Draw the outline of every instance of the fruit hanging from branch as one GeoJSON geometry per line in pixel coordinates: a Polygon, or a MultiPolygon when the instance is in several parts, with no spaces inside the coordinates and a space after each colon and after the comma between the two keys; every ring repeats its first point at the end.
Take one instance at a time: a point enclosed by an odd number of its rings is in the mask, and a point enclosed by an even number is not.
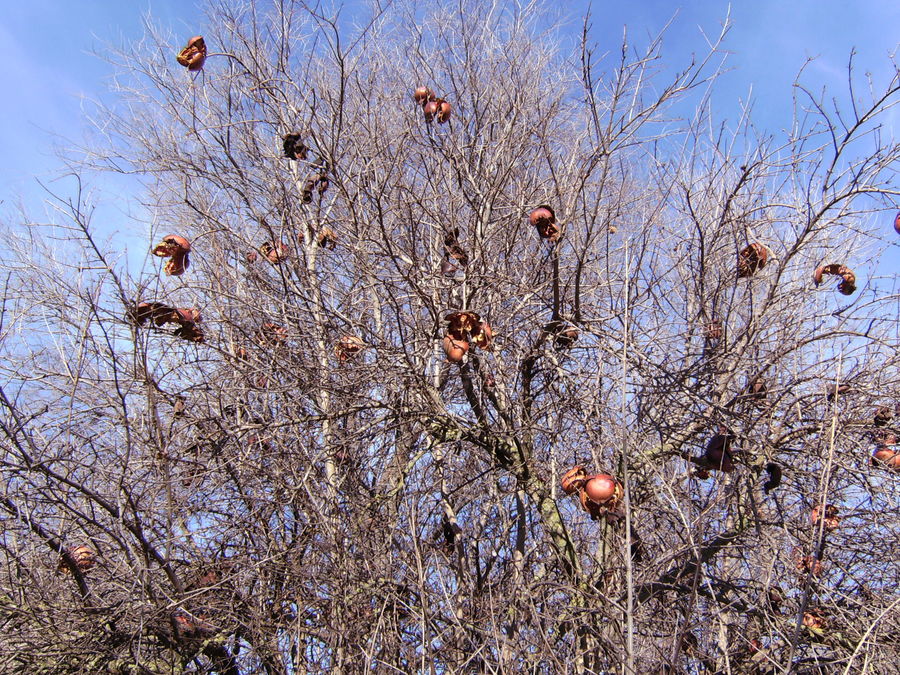
{"type": "Polygon", "coordinates": [[[444,238],[444,250],[447,257],[456,261],[462,266],[466,266],[469,262],[469,258],[459,241],[459,228],[455,228],[445,233],[444,238]]]}
{"type": "Polygon", "coordinates": [[[469,342],[461,338],[455,337],[452,335],[446,335],[443,340],[443,349],[449,363],[461,363],[469,349],[469,342]]]}
{"type": "Polygon", "coordinates": [[[283,325],[271,322],[265,322],[260,327],[257,333],[257,343],[264,347],[269,346],[277,346],[287,341],[287,331],[283,325]]]}
{"type": "MultiPolygon", "coordinates": [[[[839,526],[840,520],[837,507],[831,504],[825,504],[824,511],[823,523],[826,531],[833,531],[839,526]]],[[[817,527],[819,523],[822,510],[821,506],[816,505],[812,510],[810,514],[810,520],[812,525],[817,527]]]]}
{"type": "Polygon", "coordinates": [[[473,346],[486,351],[492,350],[493,334],[489,322],[485,320],[481,320],[478,326],[470,332],[472,344],[473,346]]]}
{"type": "Polygon", "coordinates": [[[320,198],[324,195],[330,185],[327,172],[323,171],[308,178],[303,187],[301,198],[304,203],[311,203],[314,191],[318,191],[320,198]]]}
{"type": "Polygon", "coordinates": [[[555,214],[552,208],[548,205],[541,205],[530,212],[529,221],[532,226],[536,228],[539,235],[542,239],[555,243],[559,240],[561,233],[561,229],[557,224],[555,214]]]}
{"type": "Polygon", "coordinates": [[[900,452],[896,451],[897,443],[897,438],[896,434],[888,431],[879,431],[874,434],[875,445],[875,449],[869,460],[870,466],[884,468],[894,471],[900,471],[900,452]]]}
{"type": "Polygon", "coordinates": [[[444,317],[447,324],[447,333],[443,340],[443,348],[449,362],[460,364],[471,346],[484,350],[490,350],[492,346],[493,334],[490,324],[486,320],[482,320],[478,313],[468,310],[452,312],[444,317]]]}
{"type": "Polygon", "coordinates": [[[720,431],[711,437],[707,444],[704,454],[699,463],[701,466],[701,471],[716,470],[722,471],[726,473],[730,473],[734,471],[734,451],[732,447],[735,437],[724,430],[720,429],[720,431]]]}
{"type": "Polygon", "coordinates": [[[887,426],[893,418],[893,412],[889,406],[880,406],[876,411],[873,420],[874,427],[882,428],[887,426]]]}
{"type": "Polygon", "coordinates": [[[215,634],[215,630],[206,620],[205,614],[194,617],[180,612],[174,615],[175,634],[179,640],[187,642],[196,642],[202,639],[207,638],[215,634]]]}
{"type": "Polygon", "coordinates": [[[152,321],[157,326],[161,326],[170,321],[174,313],[174,309],[160,302],[152,301],[154,302],[141,302],[128,311],[128,320],[138,326],[142,326],[148,321],[152,321]]]}
{"type": "Polygon", "coordinates": [[[840,277],[841,281],[838,285],[837,290],[844,295],[851,295],[856,289],[856,277],[852,270],[846,266],[841,264],[828,264],[817,267],[814,273],[813,278],[816,288],[823,282],[823,275],[831,275],[840,277]]]}
{"type": "Polygon", "coordinates": [[[432,123],[436,118],[439,124],[443,124],[449,121],[452,111],[452,107],[450,103],[444,99],[439,97],[430,88],[423,86],[416,88],[413,94],[413,98],[416,104],[422,107],[424,119],[426,123],[432,123]]]}
{"type": "Polygon", "coordinates": [[[768,395],[768,389],[766,381],[760,376],[756,376],[748,382],[744,395],[747,398],[754,401],[765,401],[768,395]]]}
{"type": "Polygon", "coordinates": [[[423,113],[425,122],[430,124],[434,119],[438,111],[438,104],[436,100],[429,100],[424,104],[423,109],[423,113]]]}
{"type": "Polygon", "coordinates": [[[178,326],[174,333],[175,336],[195,342],[202,342],[204,338],[202,330],[197,325],[201,320],[200,311],[194,308],[173,308],[158,302],[141,302],[135,307],[129,310],[128,316],[129,320],[139,326],[144,325],[149,319],[158,327],[168,324],[174,324],[178,326]]]}
{"type": "Polygon", "coordinates": [[[584,468],[579,465],[568,470],[563,476],[561,480],[561,486],[566,495],[571,495],[582,489],[589,477],[584,468]]]}
{"type": "Polygon", "coordinates": [[[180,51],[176,58],[179,64],[193,72],[201,70],[205,62],[207,55],[207,49],[203,36],[194,36],[188,40],[187,46],[180,51]]]}
{"type": "Polygon", "coordinates": [[[582,509],[589,513],[592,519],[596,520],[602,517],[611,522],[615,522],[621,519],[624,515],[621,509],[621,503],[624,492],[622,484],[609,474],[601,473],[590,475],[586,472],[583,466],[576,466],[567,470],[561,478],[561,486],[566,495],[571,495],[577,492],[582,509]]]}
{"type": "Polygon", "coordinates": [[[598,474],[589,478],[584,484],[583,489],[587,499],[596,504],[605,504],[616,498],[619,485],[617,481],[611,476],[607,474],[598,474]]]}
{"type": "Polygon", "coordinates": [[[704,327],[704,337],[707,341],[714,342],[719,340],[724,336],[724,331],[722,323],[720,320],[710,320],[704,327]]]}
{"type": "Polygon", "coordinates": [[[178,235],[170,234],[163,237],[162,242],[156,245],[153,250],[153,255],[160,257],[167,257],[171,259],[167,262],[164,268],[166,274],[177,276],[183,274],[190,264],[189,255],[191,248],[190,242],[185,238],[178,235]]]}
{"type": "Polygon", "coordinates": [[[822,635],[827,627],[827,619],[823,611],[819,608],[811,608],[804,612],[802,621],[803,625],[816,635],[822,635]]]}
{"type": "Polygon", "coordinates": [[[339,341],[335,348],[335,351],[339,361],[343,363],[356,355],[365,348],[365,344],[363,340],[357,336],[353,335],[344,335],[339,341]]]}
{"type": "Polygon", "coordinates": [[[323,226],[316,238],[317,245],[321,247],[333,250],[336,248],[338,241],[338,237],[334,230],[327,226],[323,226]]]}
{"type": "MultiPolygon", "coordinates": [[[[460,345],[465,344],[465,352],[471,346],[484,350],[492,349],[493,334],[489,322],[482,320],[478,313],[471,311],[457,311],[444,316],[447,324],[447,337],[451,338],[451,342],[456,342],[460,345]]],[[[445,338],[445,353],[449,345],[445,338]]],[[[459,362],[452,359],[451,362],[459,362]]],[[[454,350],[454,354],[459,353],[454,350]]]]}
{"type": "Polygon", "coordinates": [[[765,468],[769,476],[768,480],[763,484],[764,493],[766,494],[780,486],[782,479],[782,470],[780,466],[773,462],[769,462],[765,468]]]}
{"type": "Polygon", "coordinates": [[[283,151],[284,157],[298,161],[307,159],[309,149],[303,141],[300,133],[287,133],[283,138],[283,151]]]}
{"type": "Polygon", "coordinates": [[[289,257],[289,250],[285,243],[279,243],[275,245],[271,242],[267,241],[260,245],[259,252],[272,264],[278,265],[289,257]]]}
{"type": "Polygon", "coordinates": [[[769,252],[766,246],[760,243],[751,243],[740,252],[738,256],[737,269],[737,279],[750,277],[765,266],[768,260],[769,252]]]}
{"type": "Polygon", "coordinates": [[[874,466],[879,466],[894,470],[900,470],[900,453],[888,446],[896,445],[896,436],[890,433],[890,436],[877,445],[875,450],[871,458],[871,464],[874,466]]]}
{"type": "Polygon", "coordinates": [[[794,551],[794,557],[795,567],[800,574],[812,574],[812,576],[819,577],[823,571],[823,563],[811,555],[802,555],[801,551],[798,549],[794,551]]]}
{"type": "Polygon", "coordinates": [[[175,336],[188,340],[192,342],[201,343],[204,341],[204,334],[201,328],[194,322],[182,322],[174,332],[175,336]]]}
{"type": "Polygon", "coordinates": [[[578,328],[573,324],[567,321],[561,320],[555,320],[547,323],[543,328],[544,333],[553,337],[555,347],[560,350],[567,349],[573,346],[577,341],[580,335],[578,328]]]}
{"type": "Polygon", "coordinates": [[[625,516],[621,509],[621,503],[624,492],[623,486],[614,478],[610,474],[594,474],[586,480],[579,492],[579,498],[582,508],[591,515],[592,520],[596,520],[602,517],[611,522],[616,522],[625,516]]]}
{"type": "Polygon", "coordinates": [[[445,320],[448,325],[448,333],[461,338],[466,334],[478,330],[481,322],[480,316],[476,312],[468,311],[457,311],[446,315],[445,320]]]}
{"type": "Polygon", "coordinates": [[[437,102],[436,118],[439,124],[443,124],[449,121],[451,115],[452,107],[450,103],[443,99],[439,99],[437,102]]]}
{"type": "Polygon", "coordinates": [[[414,90],[413,98],[416,104],[422,106],[430,100],[436,99],[433,91],[427,87],[421,86],[414,90]]]}
{"type": "Polygon", "coordinates": [[[58,570],[67,572],[71,571],[67,560],[67,556],[69,560],[82,573],[86,572],[92,568],[96,562],[95,555],[92,549],[85,545],[79,545],[66,549],[65,555],[61,555],[58,566],[58,570]]]}
{"type": "Polygon", "coordinates": [[[178,308],[174,310],[173,323],[177,323],[178,327],[174,332],[175,336],[194,342],[200,343],[204,341],[204,335],[202,330],[198,325],[202,320],[199,310],[192,308],[178,308]]]}
{"type": "Polygon", "coordinates": [[[174,321],[179,324],[190,323],[199,323],[202,319],[200,311],[195,308],[178,308],[174,310],[176,315],[174,321]]]}

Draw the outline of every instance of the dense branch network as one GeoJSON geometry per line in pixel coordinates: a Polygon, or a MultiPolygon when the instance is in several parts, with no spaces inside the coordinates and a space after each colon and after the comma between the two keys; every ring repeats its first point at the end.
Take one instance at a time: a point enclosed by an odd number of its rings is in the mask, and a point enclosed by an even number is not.
{"type": "Polygon", "coordinates": [[[701,89],[715,84],[724,32],[705,57],[662,82],[658,39],[641,54],[624,44],[618,62],[597,62],[586,20],[579,54],[554,52],[540,13],[466,1],[452,8],[392,2],[354,32],[307,3],[215,3],[207,29],[182,48],[156,32],[124,54],[117,89],[129,113],[107,110],[82,167],[144,175],[153,225],[143,246],[166,262],[132,274],[101,245],[82,196],[57,202],[69,242],[33,227],[10,239],[0,329],[3,461],[0,665],[11,672],[559,672],[858,672],[888,672],[898,662],[896,585],[884,566],[900,552],[898,428],[897,295],[876,268],[887,227],[867,217],[892,202],[891,171],[900,149],[875,131],[896,98],[898,78],[870,101],[854,100],[852,123],[814,104],[782,145],[754,135],[748,118],[713,136],[701,89]]]}

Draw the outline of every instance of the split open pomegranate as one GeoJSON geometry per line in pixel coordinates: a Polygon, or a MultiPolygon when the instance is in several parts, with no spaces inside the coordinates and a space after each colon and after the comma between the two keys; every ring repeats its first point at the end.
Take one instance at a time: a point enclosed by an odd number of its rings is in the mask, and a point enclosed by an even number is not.
{"type": "Polygon", "coordinates": [[[185,67],[190,71],[199,71],[204,65],[207,55],[207,48],[204,40],[202,36],[193,36],[188,42],[186,47],[180,51],[176,58],[179,64],[185,67]]]}

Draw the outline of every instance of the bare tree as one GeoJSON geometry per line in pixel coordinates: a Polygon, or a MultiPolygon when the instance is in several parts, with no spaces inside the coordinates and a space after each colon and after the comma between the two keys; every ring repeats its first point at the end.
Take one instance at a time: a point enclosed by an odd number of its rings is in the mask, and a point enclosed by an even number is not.
{"type": "Polygon", "coordinates": [[[58,225],[9,228],[0,329],[3,460],[0,665],[7,672],[56,673],[572,672],[597,673],[892,672],[900,658],[897,578],[890,564],[900,553],[900,455],[896,455],[898,299],[892,279],[873,277],[888,227],[870,217],[893,203],[899,147],[882,123],[898,99],[899,75],[880,89],[849,67],[847,107],[797,85],[794,126],[783,140],[760,135],[747,115],[729,125],[713,120],[707,98],[722,64],[720,35],[707,54],[665,80],[658,73],[661,37],[640,52],[627,42],[604,60],[589,39],[589,16],[576,53],[565,53],[535,3],[462,2],[426,10],[412,2],[377,3],[358,27],[305,2],[237,3],[212,3],[202,40],[185,40],[154,32],[119,54],[118,106],[96,112],[96,136],[77,168],[140,175],[150,220],[147,269],[129,273],[113,245],[100,243],[84,193],[55,197],[58,225]]]}

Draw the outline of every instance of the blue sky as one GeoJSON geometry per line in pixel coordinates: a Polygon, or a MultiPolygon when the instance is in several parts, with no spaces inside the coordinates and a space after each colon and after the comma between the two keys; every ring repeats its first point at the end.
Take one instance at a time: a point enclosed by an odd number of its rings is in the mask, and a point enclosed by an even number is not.
{"type": "Polygon", "coordinates": [[[79,141],[84,127],[81,102],[106,96],[111,67],[91,52],[102,49],[104,42],[118,43],[142,35],[144,15],[147,11],[178,33],[188,32],[183,18],[200,17],[198,10],[183,11],[183,3],[166,0],[162,2],[93,0],[29,0],[25,2],[2,1],[0,28],[0,57],[4,65],[0,72],[0,91],[7,92],[0,100],[0,197],[6,207],[22,201],[31,208],[40,203],[42,196],[34,181],[36,176],[46,181],[57,175],[61,165],[55,156],[56,148],[66,145],[66,139],[79,141]]]}
{"type": "MultiPolygon", "coordinates": [[[[202,2],[183,0],[35,0],[21,2],[4,1],[0,24],[0,84],[6,95],[0,99],[0,200],[0,212],[9,218],[10,208],[22,204],[30,211],[41,211],[43,196],[34,179],[48,180],[58,173],[61,165],[53,152],[68,139],[80,140],[83,127],[82,100],[106,97],[111,67],[92,53],[108,42],[119,43],[141,36],[147,13],[181,39],[203,31],[202,2]]],[[[900,3],[895,0],[861,0],[855,3],[826,0],[762,0],[731,5],[733,27],[726,42],[731,70],[723,78],[713,98],[716,117],[733,119],[752,90],[757,125],[775,134],[790,124],[792,79],[808,57],[818,57],[804,74],[804,82],[815,90],[825,87],[837,94],[844,94],[849,50],[856,48],[859,71],[871,71],[877,84],[885,82],[891,71],[888,55],[897,48],[900,31],[900,3]]],[[[634,44],[642,45],[672,18],[662,53],[666,66],[676,66],[704,46],[704,33],[714,37],[730,6],[726,2],[702,0],[680,3],[663,0],[636,0],[630,3],[596,0],[561,2],[557,7],[571,20],[573,41],[579,17],[590,3],[592,10],[592,38],[615,56],[625,25],[634,44]]],[[[348,3],[348,18],[352,18],[352,3],[348,3]]]]}

